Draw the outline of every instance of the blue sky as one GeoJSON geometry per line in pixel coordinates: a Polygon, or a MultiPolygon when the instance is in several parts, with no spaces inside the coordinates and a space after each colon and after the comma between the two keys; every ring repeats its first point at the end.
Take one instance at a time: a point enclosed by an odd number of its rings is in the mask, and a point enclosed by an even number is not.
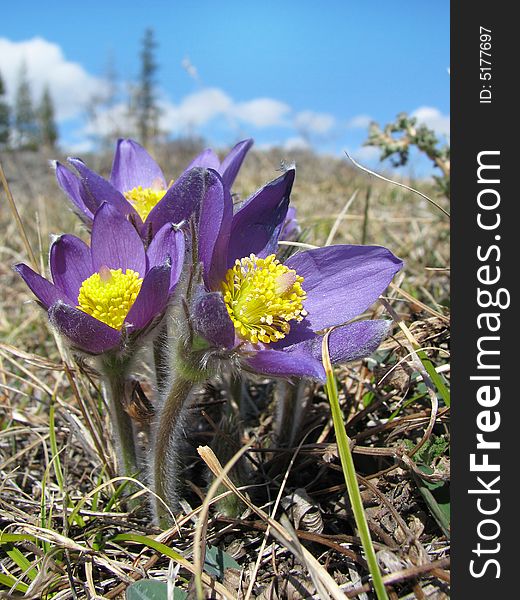
{"type": "Polygon", "coordinates": [[[89,95],[103,89],[103,79],[110,56],[121,84],[136,79],[139,67],[138,56],[144,28],[153,27],[157,42],[158,80],[164,112],[163,125],[176,136],[193,130],[215,145],[228,145],[241,136],[253,136],[258,145],[281,144],[288,148],[309,143],[321,151],[339,154],[345,149],[370,159],[370,152],[360,150],[369,118],[385,124],[403,110],[417,115],[445,136],[449,129],[449,2],[333,0],[319,2],[309,0],[212,2],[208,0],[128,2],[92,0],[79,11],[74,4],[49,1],[9,2],[3,9],[0,30],[0,70],[11,94],[16,84],[21,56],[26,61],[36,97],[47,80],[57,106],[63,144],[78,150],[86,146],[86,135],[93,127],[104,128],[117,117],[116,112],[89,129],[84,118],[84,107],[89,95]]]}

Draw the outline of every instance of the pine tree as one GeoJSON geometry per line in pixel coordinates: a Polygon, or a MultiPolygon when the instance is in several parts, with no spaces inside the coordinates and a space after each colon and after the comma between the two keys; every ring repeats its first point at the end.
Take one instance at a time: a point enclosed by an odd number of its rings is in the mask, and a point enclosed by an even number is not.
{"type": "Polygon", "coordinates": [[[10,134],[10,108],[5,98],[5,92],[6,92],[4,84],[3,79],[0,72],[0,147],[7,146],[9,142],[10,134]]]}
{"type": "Polygon", "coordinates": [[[146,146],[153,138],[157,134],[159,111],[157,104],[155,85],[155,77],[158,67],[155,58],[155,50],[157,46],[154,36],[153,29],[149,28],[145,30],[142,42],[142,47],[140,55],[141,63],[139,82],[136,90],[134,107],[135,111],[137,126],[141,143],[146,146]]]}
{"type": "Polygon", "coordinates": [[[32,96],[25,63],[22,63],[19,74],[18,85],[16,92],[14,112],[14,127],[16,135],[16,142],[19,147],[34,149],[38,147],[38,128],[36,115],[33,106],[32,96]]]}
{"type": "Polygon", "coordinates": [[[38,112],[38,117],[40,133],[40,140],[44,146],[50,149],[54,148],[58,137],[58,132],[55,120],[55,113],[53,101],[48,86],[46,85],[43,92],[38,112]]]}
{"type": "Polygon", "coordinates": [[[86,107],[88,119],[90,123],[90,130],[89,137],[95,145],[108,152],[113,148],[114,140],[120,137],[135,137],[135,132],[122,118],[115,109],[120,99],[120,91],[121,85],[118,78],[114,56],[111,51],[107,56],[102,85],[97,93],[93,94],[88,100],[86,107]]]}

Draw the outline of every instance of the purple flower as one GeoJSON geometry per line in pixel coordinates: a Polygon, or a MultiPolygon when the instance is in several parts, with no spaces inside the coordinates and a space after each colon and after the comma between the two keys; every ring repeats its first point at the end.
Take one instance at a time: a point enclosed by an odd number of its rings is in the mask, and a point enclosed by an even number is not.
{"type": "Polygon", "coordinates": [[[192,302],[193,329],[221,356],[239,357],[242,365],[253,372],[276,376],[305,376],[323,380],[325,375],[321,360],[321,331],[336,326],[329,339],[330,357],[334,363],[351,361],[368,355],[373,352],[388,333],[390,321],[384,320],[351,321],[366,311],[387,287],[395,274],[403,265],[387,248],[375,246],[337,245],[295,253],[282,264],[275,256],[279,236],[285,221],[295,172],[291,169],[262,188],[233,214],[230,196],[217,173],[210,171],[211,183],[207,185],[199,216],[199,256],[204,268],[204,285],[192,302]]]}
{"type": "Polygon", "coordinates": [[[50,267],[52,283],[24,264],[14,266],[47,312],[51,322],[69,341],[73,346],[90,354],[100,354],[113,350],[123,349],[126,342],[139,334],[150,330],[164,314],[170,296],[179,281],[185,254],[184,234],[167,223],[161,228],[146,251],[138,233],[125,217],[108,203],[103,203],[96,212],[93,221],[90,247],[77,237],[66,234],[59,237],[52,243],[50,251],[50,267]]]}
{"type": "Polygon", "coordinates": [[[175,182],[168,184],[160,167],[142,146],[130,139],[118,139],[110,177],[108,181],[87,167],[83,161],[78,158],[69,158],[68,162],[77,170],[78,176],[56,161],[56,175],[59,184],[73,202],[77,211],[84,221],[91,225],[95,213],[103,201],[107,202],[125,216],[130,218],[144,239],[148,241],[160,228],[166,222],[176,222],[178,210],[176,204],[183,201],[186,187],[191,187],[190,171],[197,167],[211,168],[217,171],[221,176],[223,184],[230,190],[246,154],[254,142],[250,138],[237,143],[221,162],[212,149],[206,149],[194,160],[175,182]]]}
{"type": "Polygon", "coordinates": [[[298,222],[296,214],[296,208],[293,206],[289,206],[286,217],[283,224],[282,229],[280,233],[279,239],[286,241],[297,241],[301,233],[301,228],[298,222]]]}

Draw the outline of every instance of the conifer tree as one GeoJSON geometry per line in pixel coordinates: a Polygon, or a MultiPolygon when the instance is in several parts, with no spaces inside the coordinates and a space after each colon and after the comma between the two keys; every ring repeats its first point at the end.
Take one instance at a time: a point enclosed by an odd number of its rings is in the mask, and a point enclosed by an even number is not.
{"type": "Polygon", "coordinates": [[[121,96],[120,90],[121,86],[116,68],[115,57],[110,51],[106,59],[103,82],[98,91],[89,98],[86,106],[88,119],[91,124],[89,138],[103,150],[108,151],[113,148],[114,140],[121,137],[135,137],[135,130],[124,121],[119,114],[113,112],[121,96]]]}
{"type": "Polygon", "coordinates": [[[38,116],[40,135],[40,139],[43,145],[48,148],[51,149],[55,147],[58,136],[58,132],[55,120],[55,113],[54,104],[47,84],[44,89],[38,111],[38,116]]]}
{"type": "Polygon", "coordinates": [[[16,143],[19,147],[33,149],[37,148],[38,144],[38,127],[37,120],[33,104],[29,80],[28,79],[26,63],[22,63],[19,73],[18,86],[16,91],[14,111],[14,128],[16,136],[16,143]]]}
{"type": "Polygon", "coordinates": [[[152,141],[153,137],[157,134],[158,126],[159,108],[158,110],[155,86],[156,86],[155,78],[158,67],[155,57],[155,52],[157,45],[154,35],[153,29],[147,28],[144,34],[140,56],[141,64],[139,80],[135,95],[134,107],[136,119],[137,127],[141,143],[145,146],[152,141]]]}
{"type": "Polygon", "coordinates": [[[3,79],[0,72],[0,147],[4,147],[8,145],[10,136],[10,108],[5,98],[6,91],[3,79]]]}

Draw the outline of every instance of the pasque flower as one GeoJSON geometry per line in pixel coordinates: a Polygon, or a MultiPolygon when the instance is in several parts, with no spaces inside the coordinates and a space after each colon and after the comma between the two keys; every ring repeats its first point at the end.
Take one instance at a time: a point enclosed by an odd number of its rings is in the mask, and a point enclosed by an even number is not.
{"type": "Polygon", "coordinates": [[[321,360],[321,331],[335,326],[329,338],[331,360],[338,364],[366,356],[375,350],[387,334],[390,322],[386,320],[363,320],[351,322],[365,312],[386,288],[403,263],[387,249],[379,246],[338,245],[297,252],[282,264],[275,256],[278,239],[286,218],[290,194],[295,172],[291,169],[261,189],[233,214],[230,197],[218,174],[211,171],[212,184],[208,186],[200,211],[199,224],[199,257],[203,265],[204,289],[194,296],[192,313],[194,329],[218,355],[239,359],[243,367],[254,372],[275,376],[304,376],[323,380],[325,375],[321,360]]]}
{"type": "MultiPolygon", "coordinates": [[[[172,508],[177,508],[179,480],[177,457],[184,419],[194,385],[210,377],[223,365],[278,377],[307,377],[324,381],[325,375],[321,360],[321,331],[335,326],[329,338],[329,350],[332,361],[338,363],[364,357],[374,351],[388,332],[389,320],[364,320],[352,322],[368,308],[386,288],[403,263],[384,247],[339,245],[298,252],[282,263],[276,256],[278,241],[286,220],[295,172],[291,167],[278,178],[265,185],[235,210],[229,190],[216,170],[204,169],[199,175],[204,182],[202,200],[194,212],[196,237],[192,242],[192,254],[196,263],[186,289],[185,318],[179,320],[178,334],[171,347],[171,381],[162,403],[155,430],[153,481],[155,492],[172,508]]],[[[167,520],[161,503],[156,503],[157,518],[167,520]]]]}
{"type": "Polygon", "coordinates": [[[169,299],[180,277],[185,254],[184,233],[167,223],[159,230],[146,251],[139,234],[126,217],[108,203],[103,203],[94,214],[90,247],[77,237],[65,233],[54,240],[50,249],[50,267],[52,282],[42,277],[25,264],[19,264],[14,267],[47,311],[51,322],[59,332],[65,336],[73,347],[94,355],[121,350],[129,340],[134,340],[138,334],[148,331],[164,314],[169,299]]]}
{"type": "Polygon", "coordinates": [[[111,173],[108,181],[87,167],[80,158],[69,158],[68,162],[77,170],[78,176],[57,161],[55,165],[58,183],[72,201],[77,211],[84,221],[91,223],[98,208],[103,202],[107,202],[122,214],[130,218],[145,240],[149,241],[166,221],[175,222],[176,204],[183,201],[189,171],[197,166],[216,170],[221,176],[223,184],[230,190],[246,154],[254,142],[250,138],[237,143],[221,162],[213,150],[207,149],[197,156],[177,180],[168,184],[160,167],[142,146],[130,139],[119,139],[115,151],[111,173]]]}
{"type": "Polygon", "coordinates": [[[296,241],[301,233],[301,228],[298,221],[296,212],[296,208],[293,206],[289,206],[280,234],[279,239],[286,241],[296,241]]]}

